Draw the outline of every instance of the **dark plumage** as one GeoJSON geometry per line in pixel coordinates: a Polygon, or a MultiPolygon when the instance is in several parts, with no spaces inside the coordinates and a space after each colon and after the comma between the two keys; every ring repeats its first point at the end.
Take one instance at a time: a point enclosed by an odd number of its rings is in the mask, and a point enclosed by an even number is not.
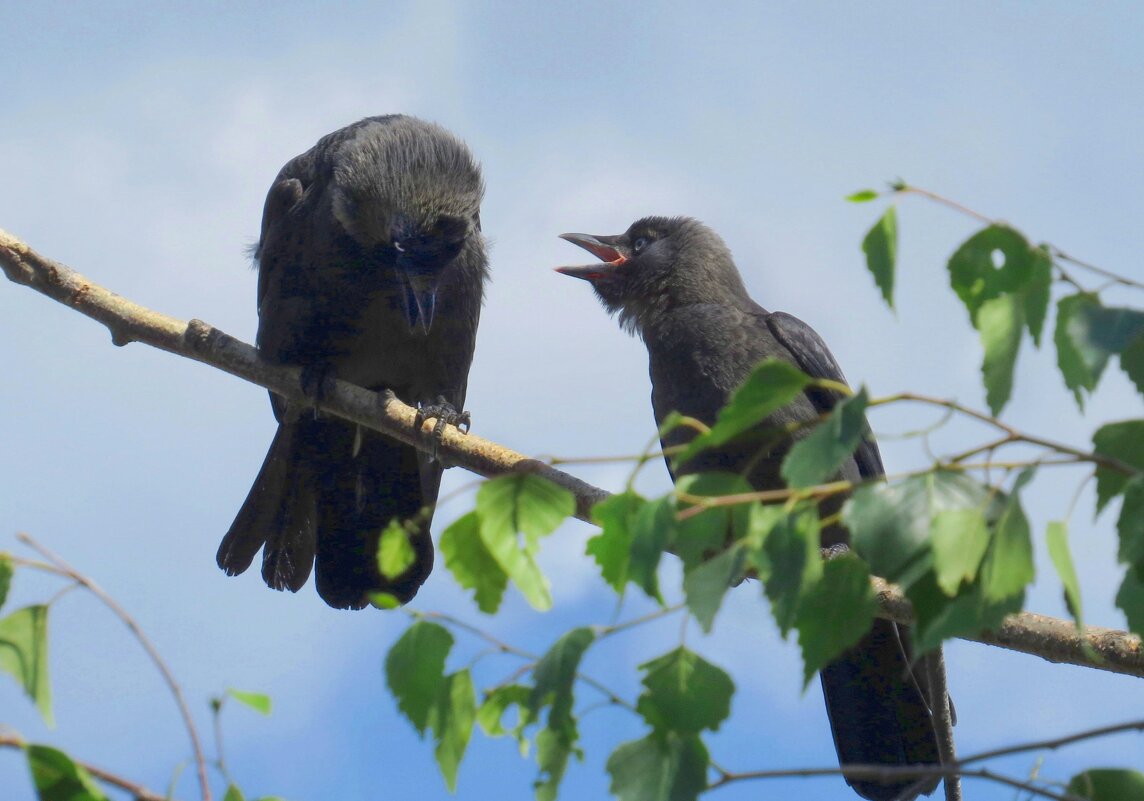
{"type": "MultiPolygon", "coordinates": [[[[716,233],[692,218],[647,217],[634,223],[625,234],[612,237],[565,233],[562,237],[592,252],[602,263],[579,267],[558,267],[560,272],[589,281],[608,312],[618,313],[620,325],[644,339],[649,355],[653,409],[658,424],[673,410],[713,425],[718,412],[756,364],[769,357],[789,361],[812,376],[844,381],[844,375],[823,341],[809,326],[789,314],[768,312],[750,299],[727,247],[716,233]]],[[[890,765],[940,762],[930,705],[912,668],[908,631],[880,619],[864,640],[821,672],[821,681],[840,764],[868,763],[890,765]]],[[[790,440],[775,444],[759,459],[757,439],[706,452],[681,467],[683,473],[720,469],[739,472],[751,464],[747,478],[757,490],[784,487],[779,470],[790,440]]],[[[822,390],[810,390],[763,423],[770,431],[787,423],[812,420],[835,405],[837,396],[822,390]]],[[[848,481],[884,474],[876,443],[867,439],[839,472],[848,481]]],[[[897,798],[913,781],[886,784],[847,779],[861,796],[879,801],[897,798]]],[[[694,430],[678,427],[663,440],[664,447],[682,444],[694,437],[694,430]]],[[[823,530],[823,545],[845,543],[848,534],[836,524],[823,530]]],[[[840,500],[822,510],[826,515],[837,510],[840,500]]],[[[935,781],[923,788],[928,794],[937,785],[935,781]]]]}
{"type": "MultiPolygon", "coordinates": [[[[409,404],[445,403],[444,416],[463,407],[487,268],[478,210],[484,190],[479,167],[464,144],[441,127],[410,117],[394,115],[365,119],[330,134],[282,168],[267,195],[258,247],[258,348],[268,362],[301,366],[315,385],[332,376],[378,391],[388,389],[409,404]]],[[[264,580],[275,589],[299,590],[316,561],[316,590],[329,605],[341,608],[362,608],[371,592],[388,592],[404,603],[413,597],[432,569],[433,551],[429,528],[443,467],[417,450],[340,419],[297,407],[270,395],[279,427],[256,481],[218,551],[217,562],[231,576],[244,571],[262,547],[264,580]],[[389,581],[378,570],[375,554],[380,532],[394,519],[414,521],[406,528],[417,559],[403,574],[389,581]]]]}

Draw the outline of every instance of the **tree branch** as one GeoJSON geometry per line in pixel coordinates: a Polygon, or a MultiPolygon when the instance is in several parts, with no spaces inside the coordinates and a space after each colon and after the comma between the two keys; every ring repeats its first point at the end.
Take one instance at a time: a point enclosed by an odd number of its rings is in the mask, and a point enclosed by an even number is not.
{"type": "MultiPolygon", "coordinates": [[[[184,322],[149,310],[96,285],[65,266],[39,255],[23,242],[0,229],[0,265],[10,280],[30,287],[106,325],[119,346],[135,340],[198,361],[237,376],[299,403],[309,402],[299,382],[299,368],[275,366],[261,360],[256,349],[199,320],[184,322]]],[[[1144,678],[1144,659],[1140,638],[1123,631],[1090,627],[1079,633],[1071,622],[1028,612],[1009,616],[997,631],[981,633],[968,639],[1042,657],[1048,661],[1068,663],[1144,678]]],[[[447,425],[436,451],[450,462],[487,478],[513,472],[533,472],[574,493],[577,518],[591,523],[591,507],[611,494],[543,462],[447,425]]],[[[427,420],[419,431],[415,425],[416,410],[387,393],[375,393],[337,379],[318,405],[321,409],[426,451],[432,446],[429,436],[433,423],[427,420]]],[[[895,587],[875,578],[883,616],[906,624],[913,620],[909,601],[895,587]]],[[[931,401],[923,396],[903,395],[903,399],[931,401]]],[[[1114,469],[1121,467],[1115,460],[1103,460],[1114,469]]]]}
{"type": "MultiPolygon", "coordinates": [[[[99,781],[122,790],[131,795],[133,801],[169,801],[169,797],[164,796],[153,791],[144,786],[88,763],[72,759],[74,763],[82,768],[99,781]]],[[[26,744],[19,736],[0,733],[0,747],[22,749],[26,748],[26,744]]]]}
{"type": "Polygon", "coordinates": [[[197,729],[181,688],[152,641],[147,637],[133,617],[91,579],[78,571],[62,559],[25,533],[18,533],[17,538],[38,552],[53,565],[78,584],[83,586],[107,606],[129,629],[143,648],[159,671],[174,698],[190,739],[203,801],[211,801],[211,794],[207,771],[207,765],[197,729]]]}

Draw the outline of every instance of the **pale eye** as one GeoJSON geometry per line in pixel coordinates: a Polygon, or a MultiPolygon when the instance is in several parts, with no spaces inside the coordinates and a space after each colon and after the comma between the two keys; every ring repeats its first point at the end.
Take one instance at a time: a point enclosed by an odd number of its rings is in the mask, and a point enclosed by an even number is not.
{"type": "Polygon", "coordinates": [[[633,244],[633,250],[638,253],[648,245],[651,241],[646,237],[638,237],[633,244]]]}

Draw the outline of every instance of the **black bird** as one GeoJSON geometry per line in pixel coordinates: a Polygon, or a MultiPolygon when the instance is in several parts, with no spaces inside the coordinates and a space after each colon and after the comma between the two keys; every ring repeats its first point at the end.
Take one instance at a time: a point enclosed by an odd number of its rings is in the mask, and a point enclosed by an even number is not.
{"type": "MultiPolygon", "coordinates": [[[[285,164],[268,192],[255,257],[258,269],[258,349],[266,361],[303,367],[303,382],[319,391],[323,381],[333,376],[375,391],[389,390],[406,403],[424,405],[424,415],[460,423],[487,271],[487,261],[478,213],[484,189],[479,166],[465,144],[441,127],[406,115],[366,118],[321,138],[314,147],[285,164]]],[[[298,407],[270,394],[278,429],[255,483],[218,549],[217,564],[230,575],[242,574],[263,547],[262,574],[269,587],[296,591],[305,583],[315,562],[317,592],[333,608],[362,608],[373,592],[387,592],[403,603],[412,598],[430,573],[434,555],[429,529],[443,465],[412,448],[338,418],[298,407]],[[416,560],[392,581],[380,574],[375,555],[381,531],[394,519],[404,522],[416,560]]]]}
{"type": "MultiPolygon", "coordinates": [[[[562,273],[588,281],[609,313],[618,313],[620,326],[644,339],[649,355],[653,409],[658,424],[673,410],[713,425],[719,411],[757,363],[769,357],[788,361],[811,376],[844,382],[844,376],[824,342],[809,326],[789,314],[766,311],[749,297],[728,249],[718,234],[692,218],[646,217],[618,236],[560,235],[602,260],[596,265],[557,268],[562,273]]],[[[821,682],[840,764],[906,765],[939,763],[939,751],[926,686],[912,671],[908,631],[880,618],[865,639],[821,672],[821,682]]],[[[779,470],[790,439],[759,455],[758,444],[731,443],[723,449],[706,452],[679,468],[683,474],[715,469],[740,472],[755,458],[747,477],[757,490],[784,487],[779,470]]],[[[838,401],[836,394],[810,389],[763,423],[768,428],[816,419],[838,401]]],[[[867,438],[839,473],[850,481],[884,474],[876,444],[867,438]]],[[[847,778],[848,783],[863,797],[880,801],[898,798],[914,781],[886,784],[847,778]]],[[[663,447],[684,444],[695,432],[680,426],[663,438],[663,447]]],[[[848,534],[836,524],[823,530],[823,545],[844,544],[848,534]]],[[[922,789],[928,794],[936,787],[936,780],[922,789]]]]}

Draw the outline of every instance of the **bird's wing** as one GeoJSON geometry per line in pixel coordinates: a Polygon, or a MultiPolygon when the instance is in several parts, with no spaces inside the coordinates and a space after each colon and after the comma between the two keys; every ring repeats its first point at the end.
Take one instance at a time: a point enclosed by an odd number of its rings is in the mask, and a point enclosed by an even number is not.
{"type": "MultiPolygon", "coordinates": [[[[846,383],[845,375],[822,338],[808,324],[785,312],[776,312],[765,315],[767,326],[778,341],[789,351],[798,367],[811,377],[846,383]]],[[[855,452],[855,458],[861,475],[868,478],[883,475],[884,469],[878,448],[872,437],[866,437],[859,445],[855,452]]],[[[807,390],[807,396],[820,413],[826,413],[833,409],[840,399],[840,394],[828,390],[813,388],[807,390]]]]}

